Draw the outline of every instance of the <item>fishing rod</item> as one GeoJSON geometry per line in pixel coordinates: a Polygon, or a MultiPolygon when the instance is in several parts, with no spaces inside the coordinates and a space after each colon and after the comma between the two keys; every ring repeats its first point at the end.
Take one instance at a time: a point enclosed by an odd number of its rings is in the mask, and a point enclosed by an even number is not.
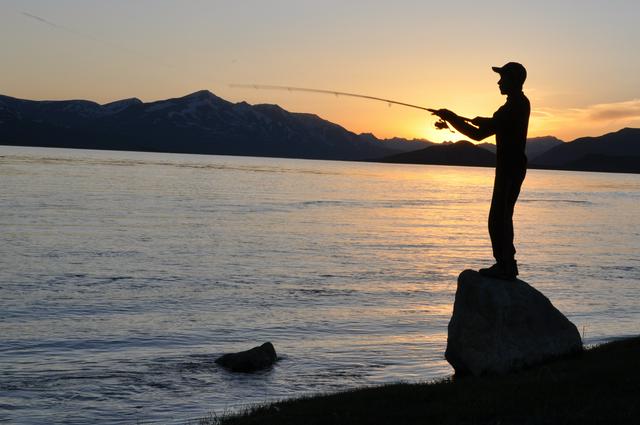
{"type": "MultiPolygon", "coordinates": [[[[235,88],[247,88],[259,90],[279,90],[293,92],[304,92],[335,95],[336,97],[340,96],[360,98],[384,102],[390,106],[394,104],[416,109],[424,110],[433,113],[437,112],[436,109],[424,107],[403,102],[367,95],[346,92],[309,88],[273,85],[249,84],[230,84],[230,87],[235,88]]],[[[440,119],[435,125],[437,129],[448,129],[453,132],[444,120],[440,119]]],[[[471,121],[471,119],[464,117],[459,117],[466,121],[471,121]]]]}

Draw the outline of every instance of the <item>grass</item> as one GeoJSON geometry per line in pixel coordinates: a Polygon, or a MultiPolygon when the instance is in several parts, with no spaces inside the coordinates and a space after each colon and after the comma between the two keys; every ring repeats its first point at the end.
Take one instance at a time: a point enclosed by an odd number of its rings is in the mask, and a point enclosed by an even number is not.
{"type": "Polygon", "coordinates": [[[293,424],[485,424],[638,424],[640,420],[640,336],[609,343],[590,349],[575,357],[559,360],[534,368],[504,376],[453,378],[430,383],[414,384],[396,384],[284,401],[256,407],[240,414],[206,417],[195,423],[200,425],[293,424]]]}

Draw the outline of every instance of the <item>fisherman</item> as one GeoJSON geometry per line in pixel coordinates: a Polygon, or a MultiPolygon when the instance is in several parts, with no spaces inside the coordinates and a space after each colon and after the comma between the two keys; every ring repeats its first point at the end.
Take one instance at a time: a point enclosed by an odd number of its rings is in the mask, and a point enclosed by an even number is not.
{"type": "Polygon", "coordinates": [[[497,110],[491,118],[477,117],[469,121],[447,109],[434,110],[433,114],[452,125],[456,130],[470,138],[479,141],[492,135],[496,135],[497,159],[493,192],[488,223],[493,252],[496,262],[492,267],[480,269],[480,273],[486,276],[502,279],[513,280],[519,274],[515,255],[513,223],[513,211],[526,173],[527,163],[525,149],[530,111],[530,102],[523,92],[523,86],[527,73],[523,65],[514,62],[510,62],[501,67],[492,67],[500,76],[498,83],[501,94],[508,96],[506,103],[497,110]]]}

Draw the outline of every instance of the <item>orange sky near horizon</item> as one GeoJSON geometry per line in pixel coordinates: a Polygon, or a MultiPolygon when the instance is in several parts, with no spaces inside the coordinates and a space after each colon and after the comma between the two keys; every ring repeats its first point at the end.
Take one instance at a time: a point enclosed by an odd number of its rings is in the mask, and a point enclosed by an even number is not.
{"type": "Polygon", "coordinates": [[[463,0],[447,6],[436,2],[403,0],[392,3],[374,0],[344,3],[336,0],[315,3],[284,0],[243,2],[152,0],[126,1],[68,0],[57,2],[42,0],[9,0],[0,5],[0,52],[3,57],[0,94],[29,99],[88,99],[103,103],[133,96],[148,101],[181,96],[204,88],[231,102],[273,103],[293,112],[315,113],[356,133],[370,132],[379,137],[425,138],[436,142],[460,140],[464,136],[434,129],[435,118],[423,111],[371,101],[326,95],[231,88],[232,83],[288,85],[359,93],[435,108],[445,107],[465,116],[490,116],[504,101],[497,88],[498,76],[490,68],[514,60],[523,63],[530,73],[524,89],[532,104],[529,137],[552,135],[567,141],[583,136],[599,135],[625,127],[640,127],[640,58],[635,53],[640,36],[640,28],[635,22],[640,13],[640,3],[615,0],[606,2],[591,0],[541,1],[523,4],[494,0],[481,3],[463,0]]]}

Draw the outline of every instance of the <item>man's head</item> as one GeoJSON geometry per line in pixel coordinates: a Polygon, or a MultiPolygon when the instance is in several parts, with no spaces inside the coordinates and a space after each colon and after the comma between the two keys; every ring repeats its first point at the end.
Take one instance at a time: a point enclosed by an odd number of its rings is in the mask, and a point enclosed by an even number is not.
{"type": "Polygon", "coordinates": [[[492,67],[493,70],[499,74],[501,78],[498,82],[499,87],[502,94],[507,94],[516,93],[522,90],[522,87],[526,79],[527,75],[526,69],[520,63],[510,62],[501,67],[492,67]]]}

